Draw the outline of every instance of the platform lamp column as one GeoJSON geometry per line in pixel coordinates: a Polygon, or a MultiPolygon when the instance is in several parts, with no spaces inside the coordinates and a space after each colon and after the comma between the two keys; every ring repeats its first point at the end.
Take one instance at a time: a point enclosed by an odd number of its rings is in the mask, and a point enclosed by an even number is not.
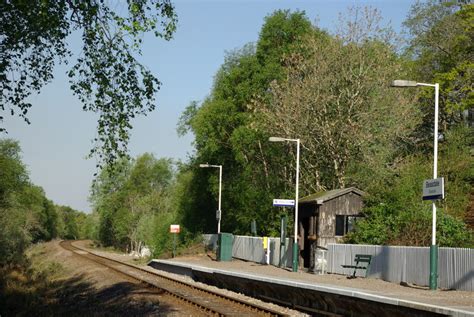
{"type": "Polygon", "coordinates": [[[295,196],[295,209],[294,232],[293,255],[292,267],[294,273],[298,271],[298,231],[298,207],[299,185],[299,168],[300,146],[300,139],[290,139],[278,137],[270,137],[269,140],[271,142],[283,142],[287,141],[296,142],[297,146],[296,161],[296,173],[295,196]]]}
{"type": "MultiPolygon", "coordinates": [[[[403,88],[408,87],[427,86],[435,88],[435,100],[434,123],[434,150],[433,173],[433,179],[437,179],[437,171],[438,149],[438,124],[439,102],[439,83],[432,84],[424,83],[419,83],[414,81],[402,80],[396,80],[392,82],[392,87],[399,87],[403,88]]],[[[436,205],[434,199],[432,202],[432,244],[430,247],[430,267],[429,286],[431,290],[436,290],[437,288],[438,266],[437,268],[438,260],[438,247],[436,244],[436,205]]]]}
{"type": "Polygon", "coordinates": [[[222,215],[221,205],[222,181],[222,165],[217,165],[203,164],[198,165],[202,168],[208,168],[210,167],[215,168],[219,168],[219,186],[218,203],[218,207],[217,216],[218,224],[217,233],[220,234],[221,221],[222,215]]]}
{"type": "Polygon", "coordinates": [[[218,222],[218,234],[220,233],[222,213],[221,204],[222,183],[222,165],[219,165],[219,188],[218,207],[219,212],[218,210],[219,215],[218,222]]]}

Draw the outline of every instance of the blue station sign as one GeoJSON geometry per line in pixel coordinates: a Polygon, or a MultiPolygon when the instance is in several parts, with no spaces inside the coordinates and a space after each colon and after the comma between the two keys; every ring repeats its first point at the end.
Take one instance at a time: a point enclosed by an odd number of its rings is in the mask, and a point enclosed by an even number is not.
{"type": "Polygon", "coordinates": [[[273,202],[273,206],[282,207],[291,207],[295,206],[295,200],[285,199],[274,199],[273,202]]]}

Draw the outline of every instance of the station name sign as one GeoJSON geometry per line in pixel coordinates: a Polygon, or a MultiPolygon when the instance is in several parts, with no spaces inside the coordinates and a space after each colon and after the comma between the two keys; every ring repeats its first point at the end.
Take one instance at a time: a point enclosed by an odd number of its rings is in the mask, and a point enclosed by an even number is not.
{"type": "Polygon", "coordinates": [[[273,202],[273,206],[283,207],[294,206],[295,206],[295,200],[285,199],[274,199],[273,202]]]}
{"type": "Polygon", "coordinates": [[[444,178],[440,178],[425,180],[423,183],[423,200],[437,200],[444,199],[444,178]]]}

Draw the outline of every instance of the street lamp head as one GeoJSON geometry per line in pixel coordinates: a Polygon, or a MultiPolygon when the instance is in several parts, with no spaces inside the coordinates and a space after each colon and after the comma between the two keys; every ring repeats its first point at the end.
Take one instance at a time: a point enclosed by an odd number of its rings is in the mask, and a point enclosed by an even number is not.
{"type": "Polygon", "coordinates": [[[414,87],[418,86],[418,83],[416,81],[402,80],[394,80],[391,85],[393,87],[414,87]]]}
{"type": "Polygon", "coordinates": [[[271,142],[280,142],[287,141],[287,139],[279,137],[270,137],[269,140],[271,142]]]}
{"type": "Polygon", "coordinates": [[[210,167],[209,166],[209,164],[200,164],[199,166],[202,168],[210,167]]]}

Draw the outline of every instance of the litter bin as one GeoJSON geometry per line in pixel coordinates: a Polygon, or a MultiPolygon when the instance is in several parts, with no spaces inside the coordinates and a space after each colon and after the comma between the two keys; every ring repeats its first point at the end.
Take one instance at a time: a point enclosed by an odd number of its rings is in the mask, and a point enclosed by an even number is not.
{"type": "Polygon", "coordinates": [[[319,274],[325,274],[327,269],[327,249],[323,247],[317,246],[315,252],[315,258],[314,273],[319,274]]]}
{"type": "Polygon", "coordinates": [[[232,259],[232,251],[233,239],[233,235],[229,233],[220,233],[218,239],[218,245],[217,260],[220,261],[231,261],[232,259]]]}

